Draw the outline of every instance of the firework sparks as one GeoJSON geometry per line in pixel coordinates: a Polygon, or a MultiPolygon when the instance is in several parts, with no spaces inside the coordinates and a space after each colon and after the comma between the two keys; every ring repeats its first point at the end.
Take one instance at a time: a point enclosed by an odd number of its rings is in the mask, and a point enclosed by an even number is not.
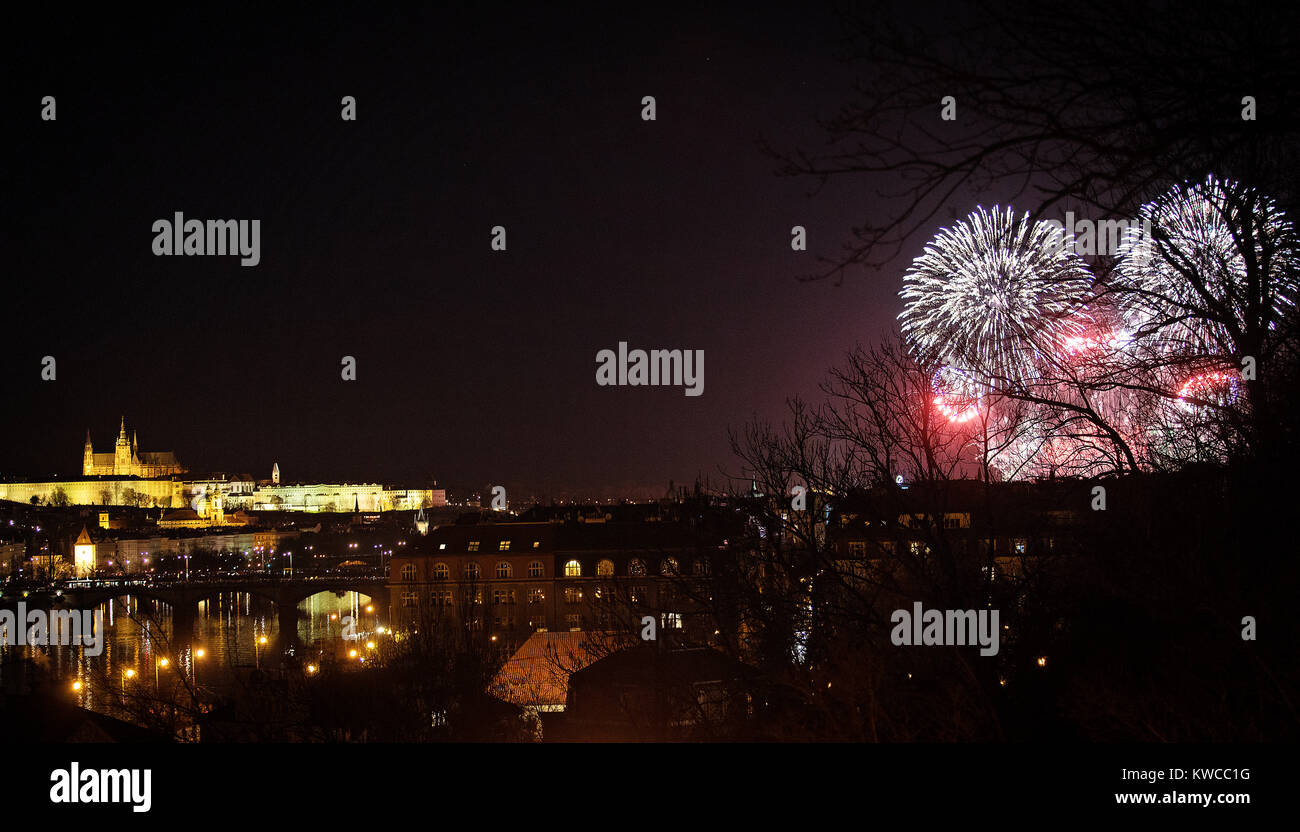
{"type": "Polygon", "coordinates": [[[983,389],[970,373],[945,365],[936,372],[932,385],[935,395],[933,402],[940,414],[950,422],[960,424],[968,422],[978,417],[983,400],[983,389]]]}
{"type": "Polygon", "coordinates": [[[1234,356],[1238,349],[1230,333],[1249,329],[1245,310],[1262,309],[1269,327],[1293,310],[1300,292],[1296,276],[1300,258],[1293,227],[1273,201],[1246,187],[1209,177],[1202,183],[1180,185],[1142,208],[1142,218],[1150,223],[1154,239],[1132,226],[1123,240],[1112,289],[1137,337],[1171,354],[1234,356]],[[1262,279],[1251,281],[1242,251],[1243,243],[1254,249],[1267,273],[1262,279]]]}
{"type": "Polygon", "coordinates": [[[920,358],[927,363],[976,368],[982,377],[998,382],[1028,379],[1043,353],[1059,354],[1067,338],[1083,335],[1090,323],[1087,312],[1094,282],[1084,263],[1062,242],[1060,229],[1046,222],[1031,223],[1027,213],[1017,221],[1011,208],[999,211],[996,206],[991,212],[980,207],[966,219],[936,236],[906,272],[901,293],[906,306],[900,317],[903,333],[920,358]]]}

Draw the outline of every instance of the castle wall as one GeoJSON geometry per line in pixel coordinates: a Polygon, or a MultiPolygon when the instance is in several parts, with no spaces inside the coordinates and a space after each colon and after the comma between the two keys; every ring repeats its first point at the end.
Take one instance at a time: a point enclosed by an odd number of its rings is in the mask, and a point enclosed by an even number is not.
{"type": "Polygon", "coordinates": [[[62,489],[72,505],[133,505],[128,498],[133,491],[144,496],[146,507],[180,507],[184,505],[184,482],[168,480],[104,479],[97,480],[37,482],[29,483],[0,483],[0,499],[28,503],[33,496],[40,496],[44,502],[49,502],[58,489],[62,489]]]}

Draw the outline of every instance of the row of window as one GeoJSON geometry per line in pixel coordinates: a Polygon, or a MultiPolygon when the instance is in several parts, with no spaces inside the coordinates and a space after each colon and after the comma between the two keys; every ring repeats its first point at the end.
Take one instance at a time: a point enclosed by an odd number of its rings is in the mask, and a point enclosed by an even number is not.
{"type": "MultiPolygon", "coordinates": [[[[668,557],[660,561],[660,575],[675,576],[679,574],[679,563],[674,557],[668,557]]],[[[647,573],[645,561],[633,558],[628,564],[628,575],[632,577],[644,577],[647,573]]],[[[613,560],[603,559],[596,564],[596,576],[609,577],[615,575],[615,566],[613,560]]],[[[582,577],[582,565],[577,559],[566,561],[563,571],[565,577],[582,577]]],[[[463,577],[472,580],[481,578],[481,567],[477,562],[469,561],[463,566],[463,577]]],[[[495,577],[501,579],[512,578],[513,568],[509,562],[501,561],[495,566],[495,577]]],[[[539,578],[544,576],[545,568],[542,561],[536,560],[528,563],[527,572],[529,578],[539,578]]],[[[450,568],[446,563],[436,562],[432,570],[432,578],[436,580],[450,578],[450,568]]],[[[409,563],[401,568],[401,580],[406,581],[416,581],[417,571],[415,564],[409,563]]],[[[703,558],[695,562],[695,575],[708,575],[710,571],[708,560],[703,558]]]]}
{"type": "MultiPolygon", "coordinates": [[[[877,541],[876,544],[880,551],[887,553],[896,553],[904,551],[901,546],[906,543],[908,553],[915,557],[922,557],[930,552],[930,548],[921,541],[905,541],[897,543],[893,541],[877,541]]],[[[849,555],[853,557],[865,557],[868,553],[868,541],[855,540],[848,542],[847,546],[849,555]]],[[[1010,541],[1010,549],[1013,554],[1022,556],[1027,554],[1027,540],[1023,538],[1015,538],[1010,541]]],[[[1054,541],[1049,538],[1047,544],[1049,549],[1053,548],[1054,541]]],[[[984,545],[992,546],[993,541],[987,539],[984,545]]]]}
{"type": "MultiPolygon", "coordinates": [[[[511,551],[512,540],[500,540],[498,543],[498,551],[511,551]]],[[[472,552],[476,552],[480,551],[480,541],[470,541],[467,546],[467,551],[472,552]]],[[[532,542],[532,549],[538,549],[541,542],[536,540],[532,542]]],[[[446,550],[447,544],[443,543],[439,545],[439,550],[446,550]]]]}
{"type": "MultiPolygon", "coordinates": [[[[450,607],[454,605],[456,597],[452,588],[438,588],[431,591],[430,601],[433,606],[450,607]]],[[[515,589],[492,589],[491,595],[492,603],[497,606],[511,606],[516,604],[518,596],[515,589]]],[[[581,604],[584,599],[584,591],[581,587],[568,586],[563,588],[563,597],[566,604],[581,604]]],[[[644,586],[628,587],[628,600],[635,604],[645,603],[647,592],[644,586]]],[[[545,602],[545,592],[542,588],[534,587],[527,590],[526,603],[530,605],[537,605],[545,602]]],[[[415,606],[418,602],[418,593],[411,591],[402,592],[403,607],[415,606]]],[[[465,598],[473,605],[482,605],[484,597],[483,589],[477,589],[465,598]]],[[[602,599],[609,588],[596,587],[593,594],[597,600],[602,599]]],[[[671,595],[661,591],[660,595],[666,599],[671,595]]],[[[617,597],[611,593],[610,598],[617,597]]]]}
{"type": "MultiPolygon", "coordinates": [[[[671,629],[683,629],[683,614],[674,612],[667,612],[660,615],[661,626],[671,629]]],[[[517,619],[512,615],[497,615],[492,619],[496,629],[515,629],[517,619]]],[[[583,625],[583,616],[579,613],[568,613],[564,618],[566,626],[571,630],[581,630],[583,625]]],[[[534,616],[528,619],[527,625],[530,630],[543,631],[547,629],[546,618],[534,616]]],[[[407,592],[402,595],[403,607],[414,607],[417,603],[416,593],[407,592]]],[[[472,630],[481,630],[483,622],[481,618],[474,617],[468,621],[472,630]]]]}

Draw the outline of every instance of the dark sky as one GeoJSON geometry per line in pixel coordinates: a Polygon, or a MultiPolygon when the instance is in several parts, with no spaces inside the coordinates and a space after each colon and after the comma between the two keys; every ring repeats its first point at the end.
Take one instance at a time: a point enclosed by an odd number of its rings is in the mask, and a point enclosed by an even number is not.
{"type": "Polygon", "coordinates": [[[375,13],[302,12],[289,20],[224,12],[101,22],[78,18],[8,31],[11,161],[4,174],[4,437],[0,473],[78,473],[85,430],[108,451],[122,414],[139,433],[142,450],[174,450],[190,468],[268,474],[277,460],[286,479],[338,478],[438,482],[460,492],[494,483],[536,495],[661,494],[668,483],[733,469],[726,430],[755,416],[779,419],[787,396],[813,393],[824,372],[857,342],[876,338],[898,314],[898,275],[861,274],[843,284],[799,282],[819,253],[835,254],[871,203],[871,192],[844,182],[812,196],[813,182],[779,177],[757,140],[785,147],[824,142],[816,121],[846,101],[854,74],[835,59],[836,20],[802,6],[677,14],[654,8],[565,17],[546,11],[375,13]],[[597,387],[595,353],[622,340],[634,347],[705,350],[705,395],[693,399],[675,387],[597,387]],[[232,257],[154,257],[151,224],[177,210],[190,218],[261,219],[261,264],[247,269],[232,257]],[[791,252],[790,227],[807,226],[811,250],[791,252]],[[42,95],[57,96],[58,122],[39,121],[42,95]],[[508,252],[489,250],[493,225],[507,227],[508,252]],[[340,120],[341,96],[357,97],[358,121],[340,120]],[[344,354],[358,358],[358,381],[339,379],[344,354]],[[38,378],[43,355],[57,357],[57,381],[38,378]],[[657,97],[657,121],[640,120],[643,95],[657,97]]]}

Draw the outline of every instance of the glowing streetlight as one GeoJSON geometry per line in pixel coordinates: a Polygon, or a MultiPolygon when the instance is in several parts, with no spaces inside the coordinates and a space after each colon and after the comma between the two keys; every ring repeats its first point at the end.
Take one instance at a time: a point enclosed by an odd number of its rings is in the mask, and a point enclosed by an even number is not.
{"type": "Polygon", "coordinates": [[[73,691],[79,692],[82,688],[82,684],[79,680],[73,682],[71,686],[73,691]]]}

